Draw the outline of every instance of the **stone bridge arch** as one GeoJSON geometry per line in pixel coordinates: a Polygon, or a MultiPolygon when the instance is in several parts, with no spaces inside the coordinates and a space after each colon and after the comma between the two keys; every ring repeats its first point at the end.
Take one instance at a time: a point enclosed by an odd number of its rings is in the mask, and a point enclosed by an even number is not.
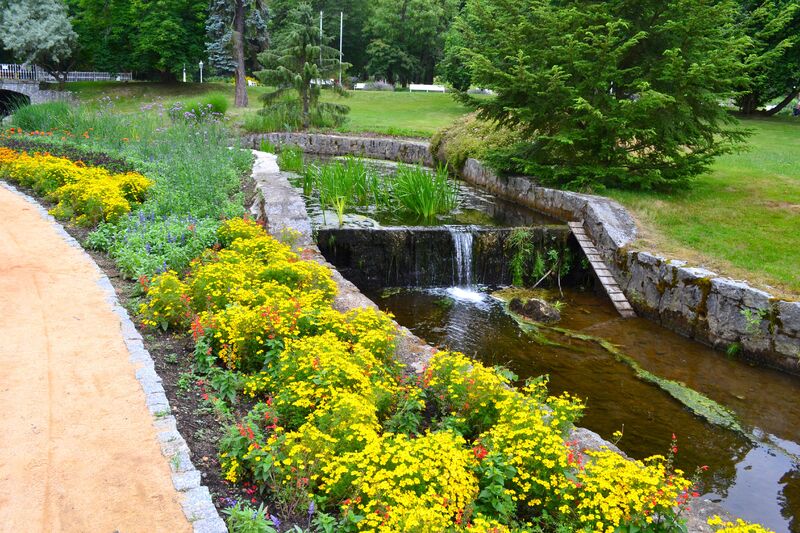
{"type": "Polygon", "coordinates": [[[71,100],[71,93],[59,91],[41,89],[39,82],[16,80],[0,79],[0,118],[6,116],[17,106],[21,104],[35,104],[53,101],[67,100],[71,100]]]}

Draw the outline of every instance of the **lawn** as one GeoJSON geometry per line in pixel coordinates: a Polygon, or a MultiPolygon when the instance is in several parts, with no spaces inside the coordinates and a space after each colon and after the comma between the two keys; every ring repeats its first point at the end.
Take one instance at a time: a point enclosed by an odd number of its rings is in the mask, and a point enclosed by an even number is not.
{"type": "Polygon", "coordinates": [[[690,191],[670,195],[613,191],[608,194],[630,209],[641,224],[644,233],[641,244],[662,254],[704,265],[721,273],[751,282],[790,296],[800,295],[800,120],[789,117],[742,119],[743,125],[753,130],[747,151],[720,157],[711,172],[697,178],[690,191]]]}
{"type": "MultiPolygon", "coordinates": [[[[689,191],[670,194],[611,191],[607,194],[630,208],[642,227],[643,235],[639,245],[670,257],[681,258],[792,296],[800,296],[800,143],[800,120],[782,117],[743,120],[744,125],[754,131],[747,151],[721,157],[708,174],[698,177],[689,191]]],[[[357,91],[343,101],[352,108],[348,120],[338,131],[345,132],[372,132],[399,136],[428,137],[467,111],[447,94],[357,91]]],[[[115,108],[123,112],[137,111],[141,105],[159,101],[165,104],[197,97],[208,92],[224,92],[233,103],[233,85],[220,83],[196,84],[178,84],[95,82],[68,85],[83,102],[97,102],[104,96],[110,96],[115,108]]],[[[255,112],[260,106],[258,96],[267,90],[262,87],[250,87],[250,106],[246,109],[230,109],[229,114],[235,122],[240,122],[245,114],[255,112]]]]}
{"type": "MultiPolygon", "coordinates": [[[[447,125],[466,112],[466,108],[453,100],[450,94],[434,93],[385,92],[373,91],[350,91],[350,98],[342,98],[325,91],[323,100],[342,102],[351,108],[347,121],[338,131],[345,132],[372,132],[390,135],[413,137],[429,137],[439,129],[447,125]]],[[[135,112],[143,105],[158,101],[166,105],[176,101],[197,98],[208,92],[222,92],[227,96],[231,105],[229,112],[234,121],[240,121],[245,113],[254,112],[262,107],[258,97],[268,89],[261,87],[248,87],[249,105],[246,109],[233,109],[234,85],[219,83],[179,83],[171,84],[132,82],[80,82],[69,84],[68,89],[75,92],[80,102],[106,105],[102,98],[109,97],[115,108],[122,112],[135,112]]]]}

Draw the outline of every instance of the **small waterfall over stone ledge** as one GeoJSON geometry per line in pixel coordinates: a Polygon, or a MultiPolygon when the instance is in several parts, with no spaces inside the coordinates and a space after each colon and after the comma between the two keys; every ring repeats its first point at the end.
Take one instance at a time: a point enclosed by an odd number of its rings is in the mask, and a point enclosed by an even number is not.
{"type": "MultiPolygon", "coordinates": [[[[509,248],[506,244],[509,237],[516,229],[475,226],[439,226],[431,227],[319,228],[316,241],[324,256],[348,279],[362,289],[368,290],[389,287],[448,287],[468,290],[478,285],[498,286],[510,284],[512,279],[509,263],[509,248]]],[[[535,250],[543,254],[552,248],[572,247],[577,251],[577,245],[568,240],[571,234],[567,226],[540,226],[523,228],[532,234],[531,242],[535,250]]]]}
{"type": "Polygon", "coordinates": [[[448,229],[452,238],[454,249],[454,285],[461,287],[469,287],[473,285],[472,267],[473,257],[473,228],[468,226],[449,226],[448,229]]]}

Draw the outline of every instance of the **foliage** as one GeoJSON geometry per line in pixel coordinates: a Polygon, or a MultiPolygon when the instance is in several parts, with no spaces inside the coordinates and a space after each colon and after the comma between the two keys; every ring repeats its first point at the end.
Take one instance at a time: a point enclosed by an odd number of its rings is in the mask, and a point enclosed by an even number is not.
{"type": "Polygon", "coordinates": [[[199,123],[179,121],[170,125],[155,112],[128,114],[114,114],[113,104],[107,101],[106,105],[96,110],[85,106],[72,108],[54,120],[38,105],[28,106],[22,118],[15,116],[15,120],[25,120],[29,129],[54,133],[47,139],[79,146],[84,149],[104,152],[123,157],[134,164],[138,171],[150,177],[155,183],[148,197],[146,210],[158,216],[170,215],[218,218],[222,216],[234,216],[242,213],[240,175],[249,169],[253,156],[246,151],[230,149],[231,142],[227,128],[216,120],[199,123]]]}
{"type": "Polygon", "coordinates": [[[39,65],[46,70],[60,82],[66,81],[66,74],[71,68],[77,46],[78,36],[72,27],[65,4],[59,0],[16,0],[7,4],[0,3],[0,27],[4,28],[0,35],[0,45],[11,51],[19,62],[39,65]]]}
{"type": "Polygon", "coordinates": [[[304,161],[302,149],[296,146],[291,145],[287,145],[281,147],[277,157],[277,164],[281,170],[291,172],[302,172],[304,167],[304,161]]]}
{"type": "Polygon", "coordinates": [[[524,135],[510,128],[477,118],[476,114],[471,113],[458,119],[451,125],[441,129],[434,134],[431,139],[431,151],[446,162],[451,168],[461,170],[468,158],[483,160],[493,148],[515,145],[524,141],[524,135]]]}
{"type": "Polygon", "coordinates": [[[10,128],[6,133],[0,132],[0,146],[4,146],[17,152],[44,153],[74,161],[82,161],[86,166],[95,167],[101,167],[113,173],[120,173],[131,172],[135,170],[134,165],[128,161],[120,158],[112,157],[105,153],[86,150],[76,146],[38,141],[24,135],[21,129],[18,134],[16,128],[10,128]]]}
{"type": "Polygon", "coordinates": [[[745,92],[737,96],[736,103],[742,113],[751,114],[779,97],[782,101],[764,113],[769,115],[777,113],[792,101],[800,90],[800,36],[800,4],[795,0],[774,0],[756,1],[746,0],[741,2],[740,28],[750,39],[745,65],[747,69],[748,80],[742,88],[745,92]]]}
{"type": "Polygon", "coordinates": [[[181,281],[176,272],[169,270],[154,278],[152,282],[146,285],[146,289],[149,296],[147,303],[141,304],[139,311],[143,325],[160,328],[165,331],[170,327],[187,326],[191,318],[191,312],[188,305],[187,288],[181,281]]]}
{"type": "Polygon", "coordinates": [[[278,533],[274,523],[268,516],[265,508],[261,504],[257,509],[246,503],[238,502],[236,504],[227,508],[222,511],[227,516],[226,523],[229,532],[234,533],[278,533]]]}
{"type": "MultiPolygon", "coordinates": [[[[227,0],[213,0],[210,4],[208,16],[205,24],[207,39],[205,43],[209,66],[219,75],[232,75],[237,67],[232,52],[232,40],[234,12],[234,2],[227,0]]],[[[266,3],[259,0],[244,1],[245,20],[244,18],[245,35],[243,42],[246,62],[250,68],[255,67],[257,54],[266,49],[269,43],[269,34],[267,28],[269,20],[269,10],[266,3]]]]}
{"type": "Polygon", "coordinates": [[[577,188],[594,187],[667,188],[680,186],[709,167],[715,157],[731,149],[745,134],[718,103],[734,96],[736,87],[744,80],[741,59],[746,40],[736,36],[734,21],[736,6],[729,0],[718,2],[670,2],[638,1],[634,10],[626,2],[552,2],[548,0],[469,0],[457,24],[465,39],[464,51],[474,84],[494,90],[496,97],[482,100],[462,94],[462,98],[478,108],[480,117],[517,129],[529,139],[509,147],[498,147],[490,158],[498,168],[531,174],[544,183],[577,188]]]}
{"type": "Polygon", "coordinates": [[[102,220],[114,222],[131,210],[131,204],[141,202],[144,198],[145,192],[151,187],[152,182],[140,174],[132,172],[113,174],[102,168],[90,167],[65,159],[37,153],[29,156],[27,152],[18,153],[7,148],[0,148],[0,175],[31,189],[58,204],[49,212],[58,218],[73,218],[77,224],[91,226],[102,220]]]}
{"type": "Polygon", "coordinates": [[[227,101],[223,95],[220,95],[186,102],[176,102],[172,104],[168,110],[168,115],[173,122],[183,121],[193,123],[199,123],[211,121],[218,121],[222,119],[227,108],[227,101]]]}
{"type": "MultiPolygon", "coordinates": [[[[356,75],[360,76],[364,75],[367,61],[366,50],[368,44],[369,36],[365,29],[367,22],[372,15],[372,3],[368,0],[314,0],[310,3],[314,14],[323,13],[323,31],[338,38],[340,21],[340,13],[344,14],[343,21],[342,52],[346,61],[353,65],[352,69],[356,75]]],[[[271,13],[270,28],[271,33],[277,33],[285,24],[290,11],[297,3],[296,0],[273,0],[270,4],[271,13]]]]}
{"type": "Polygon", "coordinates": [[[464,55],[461,50],[464,45],[464,39],[457,26],[453,25],[447,32],[445,36],[443,57],[436,65],[437,74],[454,89],[458,91],[467,91],[471,86],[471,76],[468,68],[464,60],[464,55]]]}
{"type": "Polygon", "coordinates": [[[58,101],[32,105],[24,106],[15,110],[13,117],[14,124],[19,128],[19,135],[28,132],[40,131],[45,132],[62,131],[67,129],[71,126],[73,118],[73,108],[66,102],[58,101]]]}
{"type": "Polygon", "coordinates": [[[385,79],[392,84],[397,82],[404,85],[414,81],[425,83],[432,83],[436,64],[442,57],[444,45],[444,36],[458,11],[459,2],[452,0],[412,0],[404,2],[396,2],[389,0],[379,0],[373,3],[371,16],[367,21],[366,30],[370,37],[370,42],[366,49],[369,60],[367,70],[370,75],[385,79]]]}
{"type": "Polygon", "coordinates": [[[192,216],[164,215],[160,216],[140,210],[135,216],[126,217],[114,224],[101,223],[87,238],[86,245],[90,248],[106,252],[113,258],[124,277],[135,279],[172,269],[180,272],[185,270],[191,261],[205,249],[216,243],[219,221],[208,218],[196,218],[192,216]]]}
{"type": "MultiPolygon", "coordinates": [[[[311,126],[311,113],[329,114],[342,120],[349,109],[344,105],[320,101],[322,83],[336,76],[341,68],[347,68],[348,64],[340,64],[337,50],[326,45],[325,35],[320,36],[316,24],[316,20],[309,4],[301,3],[289,11],[284,27],[276,34],[273,48],[259,55],[259,61],[265,69],[255,73],[265,85],[274,86],[275,90],[262,96],[265,105],[264,114],[285,113],[287,108],[299,109],[301,114],[301,123],[304,130],[311,126]],[[298,99],[281,99],[287,91],[297,93],[298,99]]],[[[346,94],[340,86],[332,84],[332,88],[342,95],[346,94]]]]}
{"type": "Polygon", "coordinates": [[[239,422],[230,426],[220,444],[220,462],[224,477],[231,483],[246,483],[274,503],[281,516],[292,517],[313,508],[339,531],[511,531],[530,516],[545,528],[557,523],[570,529],[613,531],[628,526],[654,532],[680,527],[680,514],[692,493],[691,484],[668,458],[653,457],[643,462],[626,460],[607,450],[584,455],[565,440],[583,405],[573,397],[548,397],[545,380],[534,380],[517,389],[506,372],[485,367],[461,354],[442,352],[435,354],[419,376],[402,376],[394,359],[396,329],[389,316],[368,308],[343,314],[331,308],[332,295],[320,296],[318,287],[263,275],[277,264],[307,264],[251,222],[231,219],[219,231],[226,248],[201,255],[184,281],[190,309],[198,315],[191,327],[199,350],[231,370],[224,373],[228,399],[239,387],[256,402],[239,422]],[[403,433],[385,430],[403,427],[403,433]]]}

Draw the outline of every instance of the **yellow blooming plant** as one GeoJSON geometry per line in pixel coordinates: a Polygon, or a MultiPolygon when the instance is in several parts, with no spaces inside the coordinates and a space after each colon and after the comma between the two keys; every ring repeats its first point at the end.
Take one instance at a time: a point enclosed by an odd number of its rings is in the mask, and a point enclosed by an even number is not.
{"type": "Polygon", "coordinates": [[[139,312],[143,325],[153,327],[159,327],[165,330],[170,326],[175,327],[184,326],[189,323],[191,313],[187,293],[187,287],[180,279],[176,272],[170,270],[153,278],[147,286],[148,300],[140,305],[139,312]]]}
{"type": "Polygon", "coordinates": [[[132,204],[143,202],[146,191],[152,186],[152,181],[138,173],[130,172],[115,175],[102,167],[87,167],[83,163],[39,153],[31,155],[25,152],[19,153],[3,147],[0,153],[0,177],[4,177],[28,187],[57,204],[50,212],[56,217],[64,219],[71,218],[81,225],[94,225],[101,221],[115,221],[132,210],[132,204]]]}
{"type": "Polygon", "coordinates": [[[457,523],[477,495],[478,481],[473,472],[475,459],[462,436],[447,431],[424,434],[412,439],[405,435],[388,433],[370,441],[362,451],[337,457],[325,467],[320,491],[326,500],[340,503],[342,513],[352,513],[364,517],[357,525],[358,531],[442,531],[457,523]]]}
{"type": "Polygon", "coordinates": [[[724,520],[720,517],[716,515],[708,519],[707,523],[712,526],[717,533],[774,533],[774,532],[760,525],[749,523],[741,519],[737,519],[733,521],[724,520]]]}
{"type": "MultiPolygon", "coordinates": [[[[256,403],[239,423],[231,426],[219,446],[223,476],[229,483],[251,483],[287,517],[312,507],[335,515],[337,531],[502,533],[561,530],[609,532],[630,526],[652,533],[681,528],[679,512],[691,495],[691,483],[664,458],[629,461],[607,450],[580,454],[568,440],[569,430],[584,408],[582,402],[566,394],[554,398],[548,394],[546,379],[532,380],[518,388],[509,373],[485,366],[459,353],[439,352],[419,375],[406,376],[395,357],[397,330],[391,317],[374,309],[358,309],[342,313],[332,307],[337,288],[326,266],[302,258],[250,220],[232,219],[223,223],[217,236],[224,249],[210,250],[193,261],[185,279],[170,271],[153,279],[141,312],[150,325],[183,325],[182,317],[193,316],[192,329],[202,353],[238,376],[239,392],[256,403]]],[[[763,531],[738,524],[719,524],[731,531],[763,531]]]]}

